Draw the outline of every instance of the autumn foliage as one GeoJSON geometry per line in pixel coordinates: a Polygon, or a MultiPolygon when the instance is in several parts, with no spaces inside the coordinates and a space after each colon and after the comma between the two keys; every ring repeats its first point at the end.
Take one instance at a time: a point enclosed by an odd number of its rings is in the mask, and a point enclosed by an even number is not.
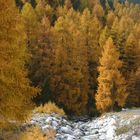
{"type": "Polygon", "coordinates": [[[23,21],[20,14],[19,14],[14,2],[10,0],[5,1],[1,0],[0,3],[0,16],[1,14],[0,21],[0,117],[1,122],[0,124],[3,122],[7,122],[14,119],[20,120],[24,120],[32,109],[33,107],[32,98],[37,94],[38,90],[30,85],[30,81],[27,77],[27,69],[25,69],[25,62],[27,61],[28,55],[25,41],[26,39],[26,35],[24,29],[23,21]]]}
{"type": "Polygon", "coordinates": [[[2,121],[7,122],[10,120],[24,120],[33,108],[34,104],[38,105],[47,103],[48,101],[54,102],[68,114],[71,115],[94,115],[98,112],[104,112],[117,109],[121,109],[121,107],[140,107],[140,92],[139,94],[140,77],[139,71],[140,63],[140,5],[127,2],[123,3],[116,1],[112,2],[108,0],[103,1],[95,0],[30,0],[18,0],[14,1],[8,0],[0,0],[0,117],[2,121]],[[41,90],[34,88],[38,86],[41,90]]]}
{"type": "Polygon", "coordinates": [[[113,41],[110,37],[106,42],[106,43],[103,47],[102,58],[101,56],[100,62],[100,66],[98,67],[99,73],[98,81],[99,85],[96,96],[96,104],[97,108],[100,112],[104,112],[112,110],[113,111],[115,104],[116,102],[117,104],[117,105],[122,107],[126,104],[125,103],[127,97],[126,88],[126,82],[124,78],[122,76],[119,70],[121,68],[122,64],[122,63],[119,59],[119,54],[117,50],[113,44],[113,41]]]}

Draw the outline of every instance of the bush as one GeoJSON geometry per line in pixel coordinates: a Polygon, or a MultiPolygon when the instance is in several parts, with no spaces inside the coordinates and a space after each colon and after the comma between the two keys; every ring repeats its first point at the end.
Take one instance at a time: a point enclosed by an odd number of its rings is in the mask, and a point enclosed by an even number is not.
{"type": "Polygon", "coordinates": [[[30,128],[29,128],[24,132],[21,134],[19,140],[54,140],[55,138],[55,130],[51,129],[47,130],[44,134],[39,127],[35,126],[34,126],[30,128]]]}
{"type": "Polygon", "coordinates": [[[48,103],[43,106],[43,105],[40,106],[35,109],[35,112],[40,113],[46,113],[50,114],[55,113],[61,115],[59,116],[64,116],[65,114],[64,110],[62,109],[55,105],[57,104],[50,102],[48,102],[48,103]]]}

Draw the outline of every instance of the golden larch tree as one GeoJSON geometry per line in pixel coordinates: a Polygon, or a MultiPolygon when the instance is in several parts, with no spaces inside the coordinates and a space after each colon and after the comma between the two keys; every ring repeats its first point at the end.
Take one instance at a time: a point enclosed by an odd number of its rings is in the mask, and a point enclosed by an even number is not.
{"type": "Polygon", "coordinates": [[[109,111],[114,109],[115,104],[116,104],[121,107],[122,107],[126,104],[125,103],[127,97],[126,88],[126,84],[125,79],[124,79],[119,71],[122,65],[122,63],[119,59],[119,52],[118,52],[113,44],[113,40],[110,38],[109,38],[103,48],[102,56],[100,59],[100,65],[98,69],[99,71],[98,83],[99,83],[97,92],[96,97],[96,104],[97,108],[100,112],[104,112],[109,111]]]}
{"type": "Polygon", "coordinates": [[[27,77],[27,72],[25,68],[25,61],[27,61],[27,55],[28,57],[26,45],[25,43],[26,35],[24,31],[23,21],[19,14],[17,8],[16,10],[15,2],[10,0],[1,0],[0,3],[0,16],[1,14],[0,21],[0,115],[1,121],[7,122],[10,120],[22,120],[26,118],[29,112],[32,108],[33,106],[32,102],[32,98],[37,94],[38,89],[35,88],[30,86],[30,82],[28,78],[27,77]]]}
{"type": "Polygon", "coordinates": [[[139,107],[140,105],[140,85],[139,87],[140,83],[140,68],[137,68],[139,69],[135,72],[132,72],[129,77],[128,86],[127,85],[128,88],[127,89],[129,93],[129,96],[128,94],[126,105],[129,107],[139,107]]]}
{"type": "Polygon", "coordinates": [[[57,104],[58,104],[64,107],[66,111],[67,111],[72,114],[80,115],[84,113],[85,113],[86,109],[88,88],[87,67],[87,65],[86,56],[84,55],[85,51],[85,47],[79,45],[79,39],[80,33],[78,29],[78,24],[79,17],[73,9],[71,9],[65,17],[59,17],[54,27],[53,32],[55,39],[53,40],[54,52],[55,56],[54,61],[53,75],[52,73],[51,81],[52,93],[57,104]]]}
{"type": "Polygon", "coordinates": [[[38,69],[38,54],[39,56],[38,51],[39,53],[38,48],[38,40],[39,32],[39,28],[38,28],[39,26],[36,13],[35,12],[35,11],[30,3],[26,2],[23,7],[21,11],[21,15],[22,15],[25,28],[25,31],[27,38],[26,37],[27,48],[29,51],[31,55],[30,60],[28,63],[29,76],[32,81],[32,77],[33,78],[35,74],[37,69],[38,69]]]}
{"type": "Polygon", "coordinates": [[[88,73],[87,72],[88,78],[88,83],[89,87],[88,96],[88,104],[87,109],[88,107],[88,111],[90,114],[92,109],[92,112],[95,111],[95,98],[91,98],[95,95],[96,91],[97,83],[97,74],[98,76],[97,68],[99,60],[98,60],[100,52],[100,48],[98,43],[99,37],[99,33],[101,29],[102,26],[100,22],[97,17],[93,17],[88,9],[85,9],[80,17],[80,34],[79,39],[80,39],[79,43],[81,47],[80,48],[84,47],[83,48],[85,49],[83,58],[84,57],[86,59],[87,63],[87,67],[88,73]]]}

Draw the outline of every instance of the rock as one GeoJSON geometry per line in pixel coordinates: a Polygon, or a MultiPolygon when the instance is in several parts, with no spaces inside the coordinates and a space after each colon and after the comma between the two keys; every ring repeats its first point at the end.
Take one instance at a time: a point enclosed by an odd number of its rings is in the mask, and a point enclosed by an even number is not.
{"type": "Polygon", "coordinates": [[[66,137],[66,140],[77,140],[76,137],[75,137],[71,135],[67,134],[63,136],[66,137]]]}
{"type": "Polygon", "coordinates": [[[97,124],[100,126],[103,126],[104,122],[103,118],[102,120],[101,118],[98,122],[97,120],[97,124]]]}
{"type": "Polygon", "coordinates": [[[98,135],[87,135],[89,136],[85,136],[80,139],[81,140],[98,140],[99,136],[98,138],[98,135]]]}
{"type": "Polygon", "coordinates": [[[133,137],[132,135],[132,140],[140,140],[140,135],[139,137],[134,135],[133,137]]]}
{"type": "Polygon", "coordinates": [[[99,129],[99,133],[105,133],[106,132],[106,128],[101,128],[103,129],[99,129]]]}
{"type": "MultiPolygon", "coordinates": [[[[79,119],[79,120],[75,121],[77,122],[68,120],[67,119],[66,117],[62,117],[56,114],[55,113],[50,115],[48,114],[34,114],[29,124],[32,125],[39,125],[42,129],[42,130],[46,131],[46,129],[53,128],[56,130],[56,140],[131,140],[129,139],[136,140],[140,140],[140,127],[139,123],[134,125],[129,131],[124,133],[117,136],[115,130],[116,132],[116,128],[121,128],[122,126],[129,125],[138,118],[138,112],[134,119],[131,114],[129,118],[129,114],[125,114],[123,113],[127,113],[129,110],[127,112],[120,112],[111,114],[107,114],[101,117],[92,119],[88,119],[85,121],[79,119]],[[123,116],[125,116],[127,115],[127,119],[123,116]]],[[[26,126],[22,126],[24,127],[28,126],[28,123],[25,123],[26,126]]]]}
{"type": "Polygon", "coordinates": [[[59,124],[55,121],[53,121],[52,124],[53,127],[57,127],[59,124]]]}
{"type": "Polygon", "coordinates": [[[109,140],[105,138],[107,137],[106,136],[105,133],[99,136],[99,140],[109,140]]]}
{"type": "Polygon", "coordinates": [[[98,134],[100,132],[98,131],[100,130],[91,128],[90,132],[93,134],[98,134]]]}
{"type": "Polygon", "coordinates": [[[44,125],[43,127],[42,125],[42,130],[45,130],[51,127],[48,125],[44,125]]]}
{"type": "Polygon", "coordinates": [[[82,136],[83,134],[81,130],[77,129],[75,131],[74,129],[73,135],[76,136],[82,136]]]}
{"type": "Polygon", "coordinates": [[[49,124],[50,124],[52,120],[52,119],[53,118],[49,117],[44,121],[49,124]]]}
{"type": "Polygon", "coordinates": [[[109,122],[109,125],[116,125],[116,120],[113,118],[111,118],[109,122]]]}
{"type": "Polygon", "coordinates": [[[72,134],[74,132],[72,130],[66,127],[61,127],[60,129],[63,133],[72,134]]]}
{"type": "Polygon", "coordinates": [[[116,134],[115,129],[116,131],[116,127],[114,126],[110,126],[107,131],[106,136],[107,138],[112,140],[116,134]]]}
{"type": "Polygon", "coordinates": [[[122,111],[127,111],[129,109],[125,108],[122,108],[122,111]]]}

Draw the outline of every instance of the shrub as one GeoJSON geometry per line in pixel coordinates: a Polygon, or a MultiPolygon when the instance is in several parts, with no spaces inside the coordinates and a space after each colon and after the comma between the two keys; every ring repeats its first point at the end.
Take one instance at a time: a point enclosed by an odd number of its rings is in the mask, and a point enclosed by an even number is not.
{"type": "Polygon", "coordinates": [[[24,132],[20,135],[19,140],[54,140],[55,138],[55,130],[51,129],[50,129],[43,133],[39,127],[35,126],[34,126],[30,128],[29,128],[24,132]]]}
{"type": "Polygon", "coordinates": [[[63,116],[65,115],[65,112],[62,110],[64,109],[62,109],[55,105],[57,104],[50,102],[49,102],[48,103],[43,106],[43,105],[40,106],[35,109],[35,112],[40,113],[46,113],[50,114],[55,113],[60,115],[63,116]]]}

